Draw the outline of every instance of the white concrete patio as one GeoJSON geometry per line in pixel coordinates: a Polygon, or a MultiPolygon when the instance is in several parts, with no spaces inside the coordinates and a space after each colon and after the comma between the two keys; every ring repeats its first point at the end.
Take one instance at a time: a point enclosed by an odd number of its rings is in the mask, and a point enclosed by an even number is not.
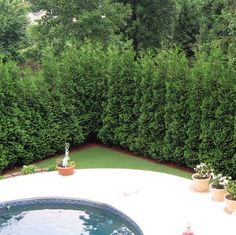
{"type": "Polygon", "coordinates": [[[192,187],[192,181],[174,176],[160,173],[145,171],[117,169],[85,169],[83,170],[77,170],[74,175],[65,177],[59,176],[57,172],[40,173],[1,180],[0,183],[0,202],[17,199],[37,197],[57,196],[81,198],[109,204],[123,212],[135,221],[143,231],[145,235],[182,235],[187,223],[190,222],[195,235],[213,235],[236,234],[236,214],[230,215],[225,210],[225,202],[212,202],[210,192],[202,193],[195,192],[192,187]]]}

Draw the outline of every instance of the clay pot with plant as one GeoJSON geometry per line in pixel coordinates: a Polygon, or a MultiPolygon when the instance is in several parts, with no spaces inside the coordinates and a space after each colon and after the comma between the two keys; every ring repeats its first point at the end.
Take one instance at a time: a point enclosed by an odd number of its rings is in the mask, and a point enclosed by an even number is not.
{"type": "Polygon", "coordinates": [[[193,182],[195,190],[199,192],[203,192],[208,190],[208,188],[209,182],[211,178],[211,174],[212,170],[209,164],[203,163],[201,163],[194,168],[194,169],[196,173],[192,175],[193,182]]]}
{"type": "Polygon", "coordinates": [[[236,211],[236,180],[233,180],[229,181],[229,182],[227,186],[227,191],[228,193],[224,196],[226,204],[227,211],[231,213],[235,211],[236,211]]]}
{"type": "Polygon", "coordinates": [[[224,200],[224,196],[227,192],[227,186],[231,177],[224,176],[221,174],[216,175],[213,173],[212,172],[212,177],[211,182],[209,186],[210,190],[212,194],[212,199],[215,201],[220,202],[224,200]]]}
{"type": "Polygon", "coordinates": [[[65,154],[63,159],[58,161],[57,160],[57,165],[58,173],[63,176],[68,176],[73,174],[74,172],[75,166],[75,162],[70,160],[69,155],[69,143],[66,143],[65,146],[65,154]]]}

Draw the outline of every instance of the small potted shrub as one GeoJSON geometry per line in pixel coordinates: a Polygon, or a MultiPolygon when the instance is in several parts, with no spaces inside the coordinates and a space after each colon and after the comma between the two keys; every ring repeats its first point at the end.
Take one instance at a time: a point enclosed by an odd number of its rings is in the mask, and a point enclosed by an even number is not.
{"type": "Polygon", "coordinates": [[[192,175],[193,183],[194,183],[194,187],[197,191],[202,192],[207,191],[208,189],[209,182],[211,178],[211,174],[212,170],[210,166],[211,165],[209,165],[205,163],[201,163],[194,168],[195,172],[196,173],[192,175]]]}
{"type": "Polygon", "coordinates": [[[69,155],[69,143],[66,143],[65,146],[65,154],[63,159],[57,162],[57,168],[60,175],[65,176],[72,175],[74,173],[75,163],[75,162],[70,160],[69,155]]]}
{"type": "Polygon", "coordinates": [[[236,180],[233,180],[229,181],[229,182],[227,186],[227,191],[228,193],[224,196],[226,203],[226,207],[228,211],[229,212],[231,213],[235,211],[236,209],[236,180]]]}
{"type": "Polygon", "coordinates": [[[212,175],[211,184],[209,186],[210,189],[212,194],[212,199],[219,202],[224,200],[224,196],[227,192],[227,190],[226,188],[228,184],[231,177],[224,176],[221,174],[215,175],[213,172],[212,175]]]}

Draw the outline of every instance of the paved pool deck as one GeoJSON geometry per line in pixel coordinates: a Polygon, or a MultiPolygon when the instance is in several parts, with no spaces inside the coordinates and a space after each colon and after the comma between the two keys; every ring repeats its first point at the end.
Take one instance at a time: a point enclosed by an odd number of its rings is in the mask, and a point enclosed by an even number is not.
{"type": "Polygon", "coordinates": [[[149,171],[118,169],[84,169],[75,171],[74,175],[64,177],[55,172],[39,173],[31,175],[14,177],[8,179],[0,180],[0,202],[11,200],[38,197],[71,197],[91,200],[108,204],[123,212],[135,221],[143,231],[145,235],[181,235],[188,222],[191,223],[194,235],[217,235],[236,234],[236,213],[228,214],[225,208],[225,202],[214,202],[211,198],[211,192],[199,193],[193,189],[192,181],[190,180],[171,175],[149,171]]]}

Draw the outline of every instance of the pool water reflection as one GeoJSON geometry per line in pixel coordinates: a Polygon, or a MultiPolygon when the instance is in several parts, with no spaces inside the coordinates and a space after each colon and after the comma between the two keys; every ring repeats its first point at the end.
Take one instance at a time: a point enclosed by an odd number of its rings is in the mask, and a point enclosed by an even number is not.
{"type": "Polygon", "coordinates": [[[16,203],[7,203],[0,205],[0,234],[3,235],[51,235],[112,235],[118,234],[122,235],[141,235],[142,233],[136,224],[128,217],[110,206],[87,201],[71,199],[37,199],[35,200],[26,200],[24,205],[24,201],[16,201],[16,203]]]}

